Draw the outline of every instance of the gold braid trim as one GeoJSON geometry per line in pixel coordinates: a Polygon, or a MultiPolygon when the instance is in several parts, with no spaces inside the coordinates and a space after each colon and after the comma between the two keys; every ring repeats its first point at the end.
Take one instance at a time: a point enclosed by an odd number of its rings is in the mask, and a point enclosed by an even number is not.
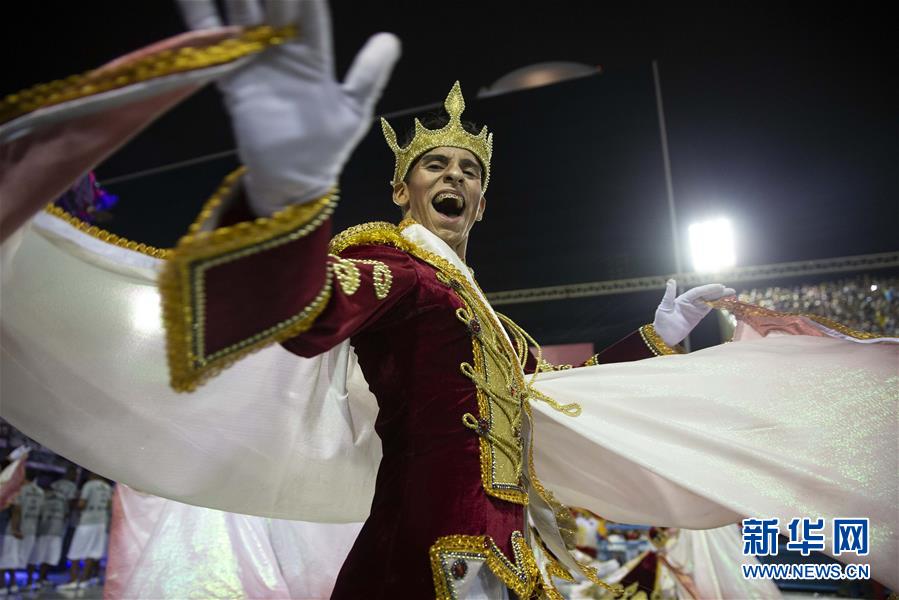
{"type": "MultiPolygon", "coordinates": [[[[332,276],[330,266],[322,288],[312,302],[296,314],[250,337],[210,354],[206,354],[203,344],[205,339],[205,271],[213,267],[250,256],[304,237],[319,227],[332,213],[338,197],[335,192],[315,201],[286,208],[269,217],[208,231],[199,231],[199,222],[180,240],[160,275],[159,281],[166,332],[168,361],[172,388],[178,391],[190,391],[243,357],[264,347],[293,337],[308,329],[326,305],[331,295],[332,276]]],[[[244,169],[239,169],[229,175],[203,209],[211,211],[233,192],[244,169]]]]}
{"type": "Polygon", "coordinates": [[[457,600],[453,584],[452,563],[456,559],[484,561],[487,567],[510,589],[520,598],[530,598],[540,577],[539,569],[532,553],[520,531],[514,531],[510,540],[515,558],[514,563],[505,556],[489,535],[451,535],[438,538],[429,551],[436,598],[440,600],[457,600]]]}
{"type": "MultiPolygon", "coordinates": [[[[659,583],[659,564],[658,561],[654,581],[654,589],[648,591],[640,588],[639,582],[634,582],[630,584],[625,588],[623,584],[619,583],[612,585],[598,578],[595,569],[591,567],[583,567],[590,581],[602,588],[603,593],[598,597],[604,600],[607,598],[616,598],[624,600],[649,600],[653,598],[658,598],[657,591],[657,587],[659,583]]],[[[633,572],[642,562],[651,551],[646,550],[623,566],[630,566],[626,574],[629,574],[633,572]]]]}
{"type": "Polygon", "coordinates": [[[713,308],[727,311],[739,318],[756,316],[774,318],[800,317],[813,321],[827,328],[852,338],[864,340],[887,338],[892,336],[878,334],[856,330],[826,317],[808,313],[787,313],[745,303],[732,299],[726,298],[707,303],[713,308]]]}
{"type": "Polygon", "coordinates": [[[582,408],[578,403],[571,403],[563,405],[552,398],[537,390],[533,385],[540,373],[549,371],[566,370],[570,369],[572,365],[563,365],[557,366],[551,365],[544,360],[541,347],[532,336],[508,317],[500,313],[496,314],[506,326],[508,331],[515,341],[515,345],[518,350],[522,368],[527,360],[528,346],[533,346],[537,352],[537,367],[527,383],[529,396],[549,404],[552,408],[569,416],[576,417],[580,415],[582,408]]]}
{"type": "Polygon", "coordinates": [[[598,358],[598,354],[594,354],[584,362],[582,366],[595,366],[599,364],[598,358]]]}
{"type": "Polygon", "coordinates": [[[133,61],[106,69],[102,68],[64,79],[36,85],[23,91],[6,96],[0,103],[0,123],[4,123],[35,110],[125,87],[134,84],[174,74],[221,65],[261,51],[271,46],[282,44],[297,33],[292,26],[276,28],[265,25],[246,29],[236,37],[201,47],[190,46],[159,51],[133,61]]]}
{"type": "Polygon", "coordinates": [[[561,364],[557,365],[547,362],[544,358],[537,367],[538,372],[547,372],[569,370],[573,368],[573,365],[569,364],[561,364]]]}
{"type": "Polygon", "coordinates": [[[459,370],[475,384],[480,421],[468,412],[463,415],[463,424],[479,435],[481,472],[484,489],[489,495],[520,504],[527,504],[527,495],[521,483],[522,464],[521,423],[524,383],[516,363],[518,359],[511,348],[504,344],[505,337],[482,303],[472,293],[472,288],[463,286],[461,282],[438,270],[436,278],[454,291],[466,306],[456,310],[457,318],[469,328],[472,322],[479,323],[480,331],[472,333],[473,364],[462,363],[459,370]],[[505,456],[507,463],[502,465],[497,451],[505,456]],[[504,466],[514,468],[512,475],[505,471],[504,466]]]}
{"type": "Polygon", "coordinates": [[[65,221],[70,225],[88,235],[104,242],[156,258],[163,259],[171,258],[172,249],[164,248],[159,248],[129,240],[90,224],[68,213],[64,210],[50,203],[43,211],[65,221]]]}
{"type": "Polygon", "coordinates": [[[566,581],[575,582],[576,580],[569,570],[563,566],[546,546],[539,533],[536,528],[532,528],[531,531],[533,537],[539,545],[543,557],[546,562],[545,566],[547,574],[551,577],[557,577],[566,581]]]}
{"type": "Polygon", "coordinates": [[[639,334],[645,344],[655,356],[681,354],[684,352],[677,348],[673,348],[665,343],[661,336],[657,333],[652,324],[647,324],[638,329],[639,334]]]}

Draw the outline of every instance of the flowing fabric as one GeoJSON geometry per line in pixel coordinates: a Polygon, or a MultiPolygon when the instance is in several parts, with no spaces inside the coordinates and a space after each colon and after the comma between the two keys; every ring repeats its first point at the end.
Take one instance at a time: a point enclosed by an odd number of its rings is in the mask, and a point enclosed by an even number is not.
{"type": "Polygon", "coordinates": [[[220,60],[195,65],[191,70],[176,72],[107,89],[97,83],[116,75],[116,69],[137,68],[141,60],[149,60],[164,53],[186,48],[203,51],[219,43],[238,38],[243,30],[238,27],[217,27],[198,31],[188,32],[166,39],[123,56],[81,77],[80,90],[67,89],[76,97],[57,103],[50,103],[0,124],[0,224],[0,241],[4,241],[48,202],[65,192],[78,178],[111,154],[153,121],[209,82],[247,64],[255,53],[262,49],[262,44],[226,62],[222,52],[217,53],[220,60]],[[83,89],[92,87],[99,91],[82,96],[83,89]]]}
{"type": "Polygon", "coordinates": [[[109,556],[103,596],[108,600],[123,598],[263,598],[324,599],[329,597],[340,568],[362,524],[326,524],[279,520],[230,513],[188,505],[138,492],[120,483],[114,497],[109,556]]]}
{"type": "MultiPolygon", "coordinates": [[[[899,456],[896,437],[899,346],[854,344],[831,338],[800,336],[771,336],[760,339],[727,344],[685,355],[550,373],[536,381],[537,389],[563,403],[579,402],[583,414],[573,419],[540,404],[535,404],[535,465],[545,484],[566,504],[583,507],[614,521],[701,529],[721,526],[748,517],[779,517],[782,532],[793,517],[825,518],[870,517],[872,556],[841,555],[840,559],[871,564],[878,577],[894,579],[899,547],[897,523],[899,456]]],[[[833,546],[827,530],[827,549],[833,546]]]]}
{"type": "MultiPolygon", "coordinates": [[[[189,396],[169,391],[157,295],[151,279],[155,266],[144,256],[99,241],[48,215],[41,215],[5,268],[2,294],[3,416],[28,435],[90,469],[157,495],[234,512],[317,521],[361,521],[369,508],[381,447],[371,428],[376,409],[347,343],[313,360],[301,360],[276,346],[251,356],[189,396]]],[[[897,559],[897,351],[895,344],[862,345],[825,337],[771,335],[761,339],[728,344],[686,355],[541,374],[535,388],[563,404],[577,401],[584,413],[575,419],[534,400],[535,464],[542,480],[562,501],[620,521],[690,528],[718,527],[748,516],[779,517],[783,526],[792,516],[871,518],[872,555],[862,559],[885,584],[899,587],[893,568],[897,559]]],[[[453,254],[436,243],[433,250],[453,254]]]]}
{"type": "Polygon", "coordinates": [[[769,600],[781,597],[781,592],[772,579],[745,579],[742,575],[741,564],[758,564],[754,557],[742,555],[742,535],[737,525],[706,530],[680,530],[667,546],[665,556],[667,563],[682,573],[689,575],[698,598],[731,598],[769,600]]]}
{"type": "Polygon", "coordinates": [[[246,358],[241,369],[228,370],[192,395],[179,394],[169,388],[158,292],[153,282],[158,260],[100,241],[45,213],[36,218],[35,230],[25,232],[18,252],[5,269],[2,290],[2,414],[11,424],[77,464],[148,493],[231,512],[323,522],[360,522],[368,516],[381,449],[372,427],[377,408],[346,343],[315,359],[301,359],[275,345],[246,358]]]}

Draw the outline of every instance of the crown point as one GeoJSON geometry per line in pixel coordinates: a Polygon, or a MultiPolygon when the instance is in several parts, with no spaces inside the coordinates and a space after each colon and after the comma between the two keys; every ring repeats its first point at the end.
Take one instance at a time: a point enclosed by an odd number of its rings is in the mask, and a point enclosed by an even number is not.
{"type": "Polygon", "coordinates": [[[382,131],[387,142],[389,147],[395,152],[398,150],[398,146],[395,132],[385,118],[381,118],[381,123],[382,131]]]}
{"type": "Polygon", "coordinates": [[[449,115],[451,120],[458,119],[464,110],[465,108],[465,102],[461,90],[460,82],[456,80],[445,100],[444,107],[446,111],[449,115]]]}

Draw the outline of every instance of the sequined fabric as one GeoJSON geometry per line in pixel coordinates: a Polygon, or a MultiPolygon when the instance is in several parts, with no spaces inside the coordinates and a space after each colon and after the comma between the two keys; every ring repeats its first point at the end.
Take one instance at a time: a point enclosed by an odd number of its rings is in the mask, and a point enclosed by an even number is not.
{"type": "Polygon", "coordinates": [[[870,517],[871,544],[877,555],[847,559],[871,564],[874,577],[895,586],[895,565],[899,559],[896,509],[899,504],[899,455],[896,451],[896,427],[899,402],[899,345],[865,345],[830,338],[782,335],[727,344],[686,355],[547,373],[538,380],[536,388],[562,402],[578,402],[584,410],[578,419],[568,419],[538,404],[533,405],[536,431],[535,464],[544,481],[566,505],[582,506],[615,521],[699,529],[720,526],[746,517],[780,517],[783,529],[792,517],[870,517]]]}

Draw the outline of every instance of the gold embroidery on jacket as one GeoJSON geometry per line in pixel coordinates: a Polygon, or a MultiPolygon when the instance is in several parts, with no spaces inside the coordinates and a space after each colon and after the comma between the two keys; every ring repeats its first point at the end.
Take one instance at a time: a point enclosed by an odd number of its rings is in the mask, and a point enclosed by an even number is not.
{"type": "Polygon", "coordinates": [[[374,222],[353,227],[332,238],[329,251],[337,254],[355,245],[378,244],[393,246],[429,264],[437,270],[437,277],[456,292],[466,306],[456,316],[467,325],[472,335],[473,364],[463,363],[460,367],[464,375],[470,378],[476,386],[478,403],[478,416],[468,413],[463,416],[463,423],[480,436],[480,458],[482,485],[488,495],[519,504],[527,504],[527,495],[520,478],[523,460],[521,446],[521,408],[527,397],[526,388],[517,353],[508,342],[499,323],[492,315],[466,277],[449,261],[420,247],[401,236],[397,226],[386,222],[374,222]]]}
{"type": "Polygon", "coordinates": [[[382,301],[389,293],[393,281],[392,273],[387,265],[380,261],[363,259],[345,259],[335,255],[329,255],[332,260],[332,270],[343,292],[349,296],[354,294],[359,288],[361,281],[360,269],[355,265],[359,264],[372,265],[372,283],[376,298],[382,301]]]}
{"type": "Polygon", "coordinates": [[[361,279],[359,269],[350,261],[332,255],[331,269],[340,286],[340,288],[345,295],[350,296],[354,294],[359,288],[361,279]]]}
{"type": "Polygon", "coordinates": [[[376,299],[382,300],[388,295],[392,285],[392,273],[387,265],[380,261],[364,259],[350,259],[352,263],[360,264],[371,265],[373,269],[372,278],[376,299]]]}
{"type": "Polygon", "coordinates": [[[479,416],[468,413],[463,414],[463,423],[480,437],[480,453],[483,484],[487,493],[509,501],[525,504],[527,500],[522,479],[522,453],[521,430],[525,386],[517,356],[499,325],[492,317],[485,305],[459,280],[439,270],[436,275],[437,279],[455,291],[466,307],[457,309],[456,316],[468,329],[472,337],[473,362],[460,364],[460,371],[475,384],[479,416]]]}

